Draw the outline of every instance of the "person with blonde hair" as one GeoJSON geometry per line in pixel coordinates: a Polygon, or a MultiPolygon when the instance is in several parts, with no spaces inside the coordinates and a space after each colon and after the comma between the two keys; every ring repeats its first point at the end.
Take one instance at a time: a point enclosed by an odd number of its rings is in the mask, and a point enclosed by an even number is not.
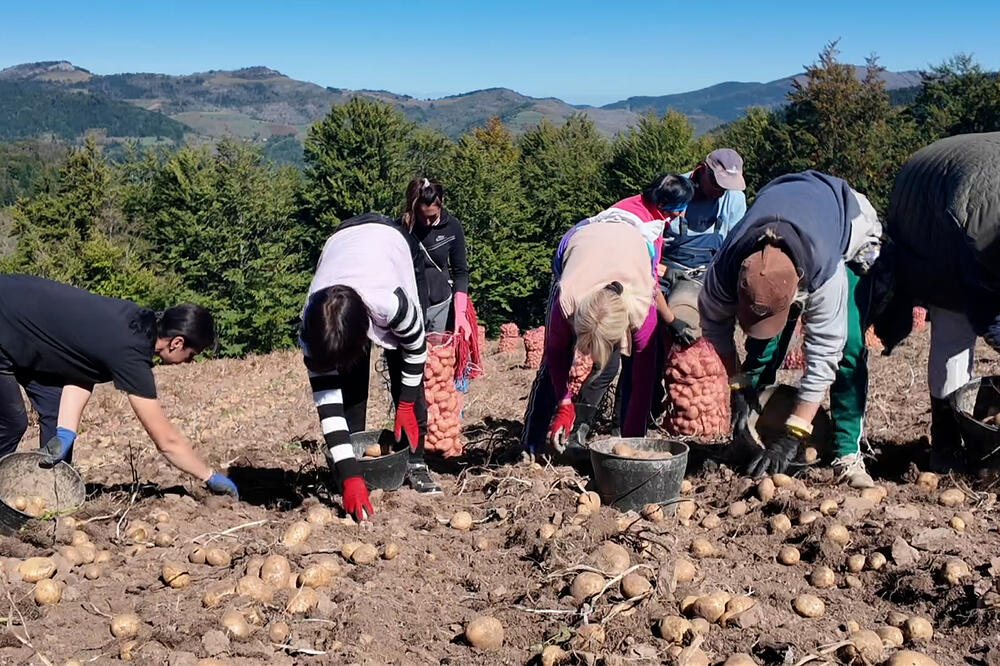
{"type": "Polygon", "coordinates": [[[569,371],[576,351],[590,355],[599,368],[616,360],[618,354],[632,355],[633,391],[624,415],[623,436],[637,436],[644,432],[652,393],[651,371],[655,372],[655,333],[657,323],[656,280],[651,266],[649,245],[638,228],[626,222],[594,222],[586,219],[564,235],[553,261],[553,282],[547,310],[544,356],[530,392],[522,438],[522,449],[534,454],[547,439],[557,452],[562,452],[575,420],[575,410],[568,385],[569,371]]]}

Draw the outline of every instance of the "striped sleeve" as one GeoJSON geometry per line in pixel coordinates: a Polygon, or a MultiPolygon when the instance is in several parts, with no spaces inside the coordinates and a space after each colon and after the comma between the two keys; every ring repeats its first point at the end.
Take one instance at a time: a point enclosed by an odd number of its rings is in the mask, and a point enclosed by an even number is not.
{"type": "Polygon", "coordinates": [[[328,373],[309,373],[309,378],[324,437],[323,451],[331,468],[335,470],[341,481],[353,477],[361,475],[360,468],[354,454],[344,410],[342,387],[342,378],[336,371],[328,373]]]}
{"type": "Polygon", "coordinates": [[[402,288],[397,288],[394,293],[396,300],[396,311],[390,318],[388,325],[398,340],[402,354],[402,370],[400,402],[415,402],[423,389],[424,367],[427,357],[425,335],[420,307],[411,301],[402,288]]]}

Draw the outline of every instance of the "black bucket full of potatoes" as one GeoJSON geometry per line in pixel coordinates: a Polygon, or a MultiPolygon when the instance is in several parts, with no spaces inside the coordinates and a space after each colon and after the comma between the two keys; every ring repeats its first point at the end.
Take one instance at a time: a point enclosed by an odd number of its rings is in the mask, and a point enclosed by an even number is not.
{"type": "Polygon", "coordinates": [[[623,511],[640,510],[648,504],[661,504],[665,515],[673,515],[687,465],[689,446],[678,440],[658,438],[608,438],[590,442],[590,453],[596,487],[603,504],[623,511]]]}

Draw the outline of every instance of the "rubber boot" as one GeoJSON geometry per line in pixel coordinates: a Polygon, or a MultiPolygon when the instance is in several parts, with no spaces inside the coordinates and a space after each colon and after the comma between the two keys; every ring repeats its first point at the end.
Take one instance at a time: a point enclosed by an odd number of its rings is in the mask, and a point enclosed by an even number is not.
{"type": "Polygon", "coordinates": [[[564,451],[562,455],[568,463],[575,465],[589,462],[589,448],[586,442],[591,429],[593,419],[597,410],[597,405],[579,403],[575,406],[576,412],[575,422],[564,451]]]}
{"type": "Polygon", "coordinates": [[[931,397],[931,426],[930,430],[931,448],[929,463],[930,470],[940,474],[952,472],[957,472],[961,473],[967,471],[967,461],[958,424],[947,400],[931,397]]]}
{"type": "Polygon", "coordinates": [[[420,442],[416,451],[411,452],[410,458],[407,464],[407,481],[413,490],[422,494],[439,494],[442,492],[440,487],[432,478],[428,467],[424,458],[424,436],[422,433],[420,437],[420,442]]]}

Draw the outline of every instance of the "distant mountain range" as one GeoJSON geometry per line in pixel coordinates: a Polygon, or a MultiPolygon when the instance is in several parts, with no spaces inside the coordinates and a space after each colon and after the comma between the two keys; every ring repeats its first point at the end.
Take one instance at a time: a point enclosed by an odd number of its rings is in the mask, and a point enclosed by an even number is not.
{"type": "MultiPolygon", "coordinates": [[[[685,93],[660,96],[636,96],[601,107],[572,105],[555,98],[532,98],[504,88],[485,89],[428,101],[385,91],[337,89],[297,80],[265,67],[250,67],[233,71],[212,71],[181,76],[150,73],[97,75],[63,60],[16,65],[0,71],[0,138],[18,138],[48,134],[71,139],[90,127],[104,129],[108,136],[162,137],[174,140],[180,133],[212,138],[228,134],[261,140],[302,137],[310,124],[326,115],[331,106],[359,95],[384,101],[401,109],[413,121],[437,128],[453,138],[497,115],[514,131],[522,131],[545,119],[559,123],[575,113],[586,113],[604,133],[611,135],[635,123],[640,114],[652,110],[663,114],[669,107],[687,115],[700,133],[740,117],[751,106],[775,107],[783,104],[797,74],[767,83],[728,82],[685,93]]],[[[883,77],[889,90],[903,90],[920,84],[919,72],[885,72],[883,77]]]]}

